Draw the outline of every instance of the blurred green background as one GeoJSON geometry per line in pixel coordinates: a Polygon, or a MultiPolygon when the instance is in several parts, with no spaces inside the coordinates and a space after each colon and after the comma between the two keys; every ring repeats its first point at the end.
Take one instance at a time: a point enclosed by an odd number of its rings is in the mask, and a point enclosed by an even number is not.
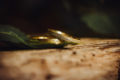
{"type": "Polygon", "coordinates": [[[120,1],[118,0],[0,0],[0,24],[11,25],[17,27],[26,33],[31,34],[35,34],[44,33],[46,32],[48,28],[52,28],[61,30],[66,32],[72,35],[79,37],[115,37],[119,38],[120,36],[120,12],[120,1]]]}

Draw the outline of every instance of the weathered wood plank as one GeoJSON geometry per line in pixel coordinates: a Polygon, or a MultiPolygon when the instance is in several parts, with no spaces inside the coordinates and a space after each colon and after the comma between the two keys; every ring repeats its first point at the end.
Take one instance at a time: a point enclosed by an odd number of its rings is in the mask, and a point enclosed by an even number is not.
{"type": "Polygon", "coordinates": [[[120,57],[120,40],[111,40],[93,39],[82,39],[80,40],[81,44],[73,46],[67,46],[66,49],[52,49],[32,50],[27,50],[9,51],[1,51],[0,54],[0,80],[117,80],[118,78],[119,63],[120,57]]]}

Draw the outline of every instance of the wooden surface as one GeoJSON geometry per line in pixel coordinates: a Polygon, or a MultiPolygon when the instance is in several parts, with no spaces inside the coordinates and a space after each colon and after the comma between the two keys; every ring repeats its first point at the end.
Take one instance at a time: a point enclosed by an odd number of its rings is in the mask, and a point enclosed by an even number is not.
{"type": "Polygon", "coordinates": [[[79,45],[71,46],[70,45],[65,48],[67,49],[52,49],[28,50],[8,51],[1,51],[0,54],[0,80],[118,80],[119,65],[120,55],[120,40],[113,40],[107,39],[109,40],[97,39],[81,39],[80,42],[81,42],[79,45]]]}

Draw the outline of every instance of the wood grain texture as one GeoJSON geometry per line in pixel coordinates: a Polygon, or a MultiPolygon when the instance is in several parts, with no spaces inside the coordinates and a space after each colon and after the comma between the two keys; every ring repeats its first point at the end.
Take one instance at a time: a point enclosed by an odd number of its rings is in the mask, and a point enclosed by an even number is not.
{"type": "Polygon", "coordinates": [[[0,54],[0,80],[118,80],[119,65],[120,57],[120,40],[102,39],[81,39],[80,42],[82,42],[78,45],[70,46],[70,45],[65,48],[66,49],[52,49],[32,50],[26,50],[8,51],[1,51],[0,54]]]}

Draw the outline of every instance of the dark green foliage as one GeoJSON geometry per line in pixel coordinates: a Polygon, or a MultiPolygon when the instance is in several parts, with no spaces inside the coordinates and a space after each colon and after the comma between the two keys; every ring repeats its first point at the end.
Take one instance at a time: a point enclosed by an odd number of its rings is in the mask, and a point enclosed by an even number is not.
{"type": "Polygon", "coordinates": [[[109,15],[102,13],[90,13],[92,14],[84,15],[82,18],[83,22],[84,22],[92,29],[96,32],[99,33],[104,34],[108,34],[113,35],[114,34],[119,35],[120,33],[119,29],[120,31],[120,16],[116,15],[109,15]]]}
{"type": "Polygon", "coordinates": [[[25,48],[28,47],[28,43],[27,42],[29,39],[24,33],[17,29],[11,26],[7,25],[0,25],[0,41],[5,43],[8,45],[6,46],[13,47],[20,47],[23,48],[21,47],[25,48]]]}

